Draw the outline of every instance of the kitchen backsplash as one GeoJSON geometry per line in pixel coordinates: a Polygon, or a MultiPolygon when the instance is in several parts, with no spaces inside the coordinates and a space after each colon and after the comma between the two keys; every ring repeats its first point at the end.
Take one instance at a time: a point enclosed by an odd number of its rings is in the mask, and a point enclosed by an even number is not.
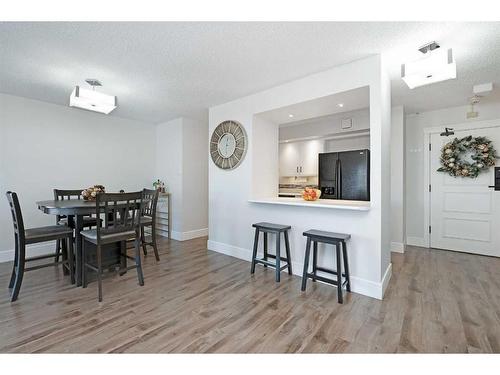
{"type": "Polygon", "coordinates": [[[292,189],[296,188],[298,189],[306,187],[312,187],[317,188],[318,184],[318,176],[308,176],[306,177],[302,176],[298,177],[280,177],[279,182],[279,188],[283,188],[292,189]]]}

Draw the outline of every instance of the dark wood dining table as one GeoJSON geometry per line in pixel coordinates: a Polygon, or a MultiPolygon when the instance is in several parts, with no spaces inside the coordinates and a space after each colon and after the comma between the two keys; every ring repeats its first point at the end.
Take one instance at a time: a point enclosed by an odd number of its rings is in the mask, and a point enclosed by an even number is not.
{"type": "MultiPolygon", "coordinates": [[[[75,229],[75,277],[77,286],[81,286],[82,282],[83,263],[82,258],[82,247],[83,245],[81,232],[83,229],[84,217],[92,214],[96,215],[96,202],[77,199],[72,200],[49,200],[36,202],[38,209],[46,214],[53,215],[63,215],[67,217],[69,226],[75,229]]],[[[126,268],[126,257],[121,256],[126,250],[126,243],[122,242],[118,246],[114,246],[115,250],[114,255],[115,261],[120,263],[120,268],[124,273],[126,268]]],[[[102,206],[99,212],[104,212],[104,206],[102,206]]]]}

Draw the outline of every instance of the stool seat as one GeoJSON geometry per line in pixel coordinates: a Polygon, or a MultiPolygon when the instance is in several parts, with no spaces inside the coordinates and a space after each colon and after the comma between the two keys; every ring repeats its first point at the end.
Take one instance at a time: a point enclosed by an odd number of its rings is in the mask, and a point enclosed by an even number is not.
{"type": "Polygon", "coordinates": [[[330,240],[337,240],[341,241],[343,240],[347,240],[351,238],[350,234],[339,233],[317,230],[312,229],[314,230],[309,230],[305,232],[303,232],[303,235],[307,237],[314,237],[319,239],[330,240]]]}
{"type": "Polygon", "coordinates": [[[264,222],[260,222],[252,225],[252,227],[257,228],[262,231],[279,232],[284,232],[292,228],[291,227],[290,225],[284,225],[272,223],[264,222]]]}

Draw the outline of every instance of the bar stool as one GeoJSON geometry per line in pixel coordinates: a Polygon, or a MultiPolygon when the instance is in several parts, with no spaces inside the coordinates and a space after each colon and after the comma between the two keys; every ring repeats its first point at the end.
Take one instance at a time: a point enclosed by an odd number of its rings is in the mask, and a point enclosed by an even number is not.
{"type": "Polygon", "coordinates": [[[292,271],[288,233],[292,226],[263,222],[252,224],[255,229],[255,236],[253,250],[251,269],[251,274],[254,274],[255,270],[255,265],[258,263],[262,264],[266,267],[269,266],[275,268],[276,272],[276,282],[280,282],[280,272],[286,268],[288,268],[289,275],[292,275],[292,271]],[[276,234],[276,255],[268,254],[268,233],[272,233],[276,234]],[[264,236],[264,255],[262,259],[257,259],[257,253],[259,237],[259,232],[263,232],[264,236]],[[280,256],[280,237],[282,232],[284,235],[286,254],[286,258],[280,256]],[[287,264],[283,266],[279,265],[281,261],[285,261],[287,264]],[[275,259],[275,263],[269,262],[268,258],[275,259]]]}
{"type": "Polygon", "coordinates": [[[350,293],[350,278],[346,242],[351,236],[348,234],[329,232],[317,230],[308,230],[302,234],[307,237],[306,251],[305,256],[301,290],[305,292],[306,288],[307,279],[310,278],[315,282],[317,280],[337,286],[338,303],[343,303],[342,287],[346,284],[346,290],[350,293]],[[336,251],[336,261],[337,269],[333,270],[321,267],[317,265],[317,243],[322,243],[335,245],[336,251]],[[308,273],[311,243],[313,243],[313,273],[308,273]],[[336,275],[336,280],[331,279],[317,275],[317,271],[323,272],[336,275]],[[344,267],[344,272],[342,272],[341,253],[341,248],[344,267]],[[342,283],[342,277],[346,280],[342,283]]]}

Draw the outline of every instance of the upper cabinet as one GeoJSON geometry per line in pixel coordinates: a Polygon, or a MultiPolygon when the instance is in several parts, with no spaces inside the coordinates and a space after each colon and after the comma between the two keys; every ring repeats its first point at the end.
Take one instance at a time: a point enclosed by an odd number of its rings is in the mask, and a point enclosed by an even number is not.
{"type": "Polygon", "coordinates": [[[311,140],[309,141],[305,141],[281,143],[279,147],[280,167],[280,176],[318,176],[318,154],[324,152],[324,140],[311,140]]]}

